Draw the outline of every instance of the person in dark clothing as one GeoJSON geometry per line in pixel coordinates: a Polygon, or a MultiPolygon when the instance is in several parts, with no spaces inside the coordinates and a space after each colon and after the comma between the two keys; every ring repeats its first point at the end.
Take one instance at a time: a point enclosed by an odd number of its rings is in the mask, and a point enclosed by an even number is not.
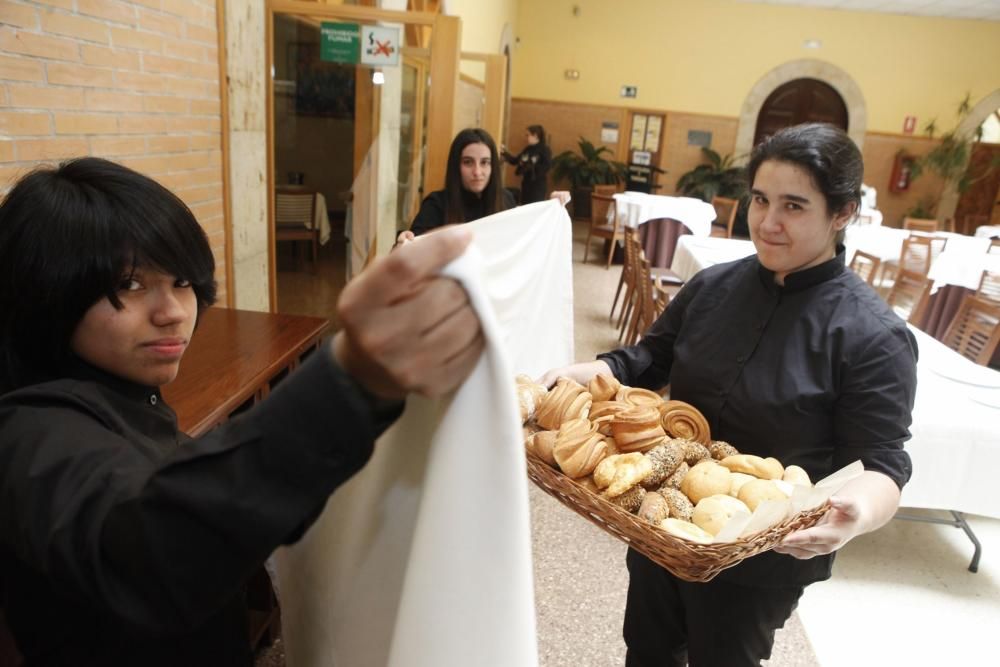
{"type": "Polygon", "coordinates": [[[0,205],[0,573],[6,618],[28,666],[159,665],[251,666],[244,588],[246,580],[278,546],[296,542],[318,516],[333,491],[368,462],[376,437],[400,414],[408,391],[438,396],[456,387],[473,368],[483,346],[478,320],[457,282],[436,277],[440,268],[463,251],[471,235],[455,228],[376,262],[344,288],[337,311],[345,327],[254,408],[194,440],[184,435],[158,389],[175,377],[200,313],[215,300],[214,262],[207,238],[189,209],[177,197],[147,177],[103,159],[83,158],[33,172],[19,181],[0,205]]]}
{"type": "Polygon", "coordinates": [[[670,383],[670,397],[696,406],[708,420],[713,438],[730,442],[742,452],[800,465],[815,481],[858,459],[866,471],[831,498],[831,509],[814,527],[790,533],[774,551],[751,557],[706,583],[684,582],[631,549],[627,557],[630,581],[624,627],[628,667],[690,664],[694,667],[757,665],[770,654],[775,632],[789,618],[806,585],[830,577],[834,552],[856,536],[878,529],[893,517],[902,487],[911,476],[911,462],[902,445],[908,438],[916,384],[916,342],[903,321],[844,263],[843,230],[858,211],[863,167],[860,152],[844,132],[829,125],[809,124],[782,130],[755,148],[748,167],[752,198],[748,222],[757,255],[704,269],[687,283],[638,344],[599,355],[598,360],[551,371],[540,380],[548,385],[561,375],[585,382],[598,373],[611,373],[624,384],[658,390],[670,383]]]}
{"type": "Polygon", "coordinates": [[[397,238],[397,245],[448,224],[469,222],[515,206],[513,198],[500,184],[499,162],[494,141],[486,131],[478,128],[471,128],[458,132],[451,145],[446,168],[445,189],[433,192],[425,198],[409,229],[400,232],[397,238]]]}
{"type": "Polygon", "coordinates": [[[520,205],[546,200],[547,196],[547,177],[551,164],[552,158],[551,149],[546,143],[544,128],[540,125],[532,125],[527,128],[525,135],[527,146],[517,155],[510,154],[504,146],[502,153],[502,159],[515,166],[515,173],[521,177],[521,192],[520,205]]]}

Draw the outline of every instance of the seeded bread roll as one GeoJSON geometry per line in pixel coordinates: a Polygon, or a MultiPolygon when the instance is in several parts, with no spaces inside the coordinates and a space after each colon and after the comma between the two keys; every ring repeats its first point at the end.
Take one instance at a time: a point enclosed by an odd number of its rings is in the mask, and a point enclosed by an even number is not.
{"type": "Polygon", "coordinates": [[[684,449],[679,443],[669,442],[657,446],[645,453],[652,465],[652,470],[642,482],[643,486],[648,489],[658,488],[677,468],[683,461],[684,449]]]}
{"type": "Polygon", "coordinates": [[[689,471],[691,467],[685,462],[681,462],[676,469],[664,482],[661,486],[661,490],[665,487],[669,487],[680,490],[682,481],[689,471]]]}
{"type": "Polygon", "coordinates": [[[703,460],[712,459],[710,452],[705,446],[698,442],[693,440],[681,439],[685,452],[685,462],[692,466],[703,460]]]}
{"type": "Polygon", "coordinates": [[[568,378],[559,378],[555,386],[541,400],[535,412],[535,419],[539,426],[547,430],[558,430],[563,423],[572,419],[588,418],[592,402],[592,397],[583,386],[568,378]]]}
{"type": "Polygon", "coordinates": [[[739,451],[729,443],[721,440],[713,440],[708,447],[708,449],[713,459],[720,460],[730,456],[738,455],[739,451]]]}
{"type": "Polygon", "coordinates": [[[637,484],[621,495],[611,498],[605,496],[608,501],[631,513],[637,512],[647,492],[643,487],[637,484]]]}
{"type": "Polygon", "coordinates": [[[693,466],[682,481],[680,490],[694,503],[708,496],[719,494],[727,494],[729,490],[731,473],[727,468],[720,465],[711,459],[706,459],[693,466]]]}
{"type": "Polygon", "coordinates": [[[751,511],[755,511],[759,504],[767,500],[784,500],[788,497],[773,480],[755,479],[742,486],[738,495],[739,500],[743,501],[751,511]]]}
{"type": "Polygon", "coordinates": [[[721,494],[704,498],[697,503],[692,515],[692,522],[714,536],[718,534],[725,524],[735,515],[743,513],[749,516],[752,512],[743,502],[726,494],[721,494]]]}
{"type": "Polygon", "coordinates": [[[614,398],[621,387],[620,383],[617,379],[610,375],[601,373],[591,379],[588,385],[588,391],[592,394],[594,402],[610,401],[614,398]]]}
{"type": "Polygon", "coordinates": [[[669,509],[670,516],[679,519],[686,521],[691,521],[693,511],[694,507],[690,500],[680,491],[671,487],[667,487],[659,492],[665,500],[669,509]]]}
{"type": "Polygon", "coordinates": [[[772,457],[762,458],[758,456],[746,454],[740,454],[722,459],[719,463],[734,472],[740,472],[752,475],[761,479],[781,479],[785,470],[778,460],[772,457]]]}
{"type": "Polygon", "coordinates": [[[673,518],[668,518],[661,522],[660,527],[668,533],[676,537],[699,544],[710,544],[714,540],[713,536],[694,524],[689,522],[673,518]]]}
{"type": "Polygon", "coordinates": [[[640,518],[654,525],[659,525],[662,520],[669,517],[669,508],[666,501],[663,496],[655,492],[648,492],[644,498],[637,513],[640,518]]]}

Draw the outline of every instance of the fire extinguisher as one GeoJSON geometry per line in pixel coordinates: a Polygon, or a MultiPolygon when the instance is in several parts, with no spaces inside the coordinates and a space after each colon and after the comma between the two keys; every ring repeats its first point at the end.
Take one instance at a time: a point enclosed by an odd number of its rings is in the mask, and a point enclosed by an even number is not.
{"type": "Polygon", "coordinates": [[[890,178],[889,187],[890,191],[896,193],[906,192],[910,186],[914,157],[901,152],[895,156],[894,163],[890,178]]]}

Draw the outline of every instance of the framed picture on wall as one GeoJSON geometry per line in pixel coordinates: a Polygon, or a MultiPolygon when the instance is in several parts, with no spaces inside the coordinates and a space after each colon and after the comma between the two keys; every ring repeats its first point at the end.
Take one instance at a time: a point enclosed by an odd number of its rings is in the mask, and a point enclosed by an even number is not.
{"type": "Polygon", "coordinates": [[[288,47],[288,70],[295,82],[295,99],[294,110],[296,114],[349,118],[354,117],[355,101],[355,66],[323,61],[320,58],[320,46],[318,42],[289,42],[288,47]]]}

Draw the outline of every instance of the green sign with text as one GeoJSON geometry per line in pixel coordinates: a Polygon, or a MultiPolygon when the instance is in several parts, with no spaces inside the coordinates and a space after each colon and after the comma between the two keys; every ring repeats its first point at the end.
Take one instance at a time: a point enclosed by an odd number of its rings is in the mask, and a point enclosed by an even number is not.
{"type": "Polygon", "coordinates": [[[320,57],[321,61],[355,64],[359,63],[360,57],[360,28],[358,24],[344,23],[331,23],[325,22],[321,24],[320,57]]]}

